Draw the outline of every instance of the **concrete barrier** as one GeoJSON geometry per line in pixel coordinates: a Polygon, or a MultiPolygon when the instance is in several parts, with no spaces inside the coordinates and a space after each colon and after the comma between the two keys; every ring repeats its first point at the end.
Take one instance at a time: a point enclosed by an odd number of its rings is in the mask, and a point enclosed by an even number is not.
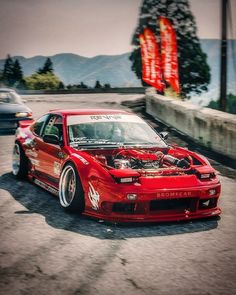
{"type": "Polygon", "coordinates": [[[50,90],[17,90],[18,93],[22,95],[47,94],[79,94],[106,93],[112,93],[131,94],[145,94],[145,88],[143,87],[119,87],[121,88],[115,87],[117,88],[88,88],[70,89],[50,90]]]}
{"type": "Polygon", "coordinates": [[[173,127],[180,132],[188,136],[196,142],[216,152],[236,160],[236,115],[226,113],[208,108],[197,106],[187,102],[165,97],[155,94],[149,90],[146,93],[146,112],[169,126],[173,127]]]}

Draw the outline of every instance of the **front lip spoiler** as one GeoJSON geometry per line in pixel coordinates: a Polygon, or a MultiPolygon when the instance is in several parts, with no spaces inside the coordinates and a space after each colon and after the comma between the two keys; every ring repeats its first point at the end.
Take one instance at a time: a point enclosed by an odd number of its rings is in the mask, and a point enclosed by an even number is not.
{"type": "Polygon", "coordinates": [[[120,215],[110,214],[111,215],[100,214],[96,212],[89,211],[85,211],[83,214],[87,216],[93,217],[102,220],[114,222],[126,222],[140,223],[163,222],[183,221],[186,220],[201,219],[218,216],[220,215],[222,211],[219,207],[217,207],[212,209],[196,212],[191,212],[183,214],[184,213],[178,214],[164,215],[160,216],[152,214],[146,215],[139,215],[141,216],[135,215],[130,215],[124,214],[120,215]]]}

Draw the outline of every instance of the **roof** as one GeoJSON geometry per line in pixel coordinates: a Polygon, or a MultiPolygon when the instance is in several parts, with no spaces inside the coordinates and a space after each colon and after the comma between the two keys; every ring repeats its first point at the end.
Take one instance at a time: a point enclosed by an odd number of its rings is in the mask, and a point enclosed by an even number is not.
{"type": "Polygon", "coordinates": [[[50,113],[55,113],[63,115],[98,115],[103,114],[101,115],[108,114],[133,114],[131,113],[123,110],[105,109],[53,109],[55,110],[50,110],[50,113]]]}

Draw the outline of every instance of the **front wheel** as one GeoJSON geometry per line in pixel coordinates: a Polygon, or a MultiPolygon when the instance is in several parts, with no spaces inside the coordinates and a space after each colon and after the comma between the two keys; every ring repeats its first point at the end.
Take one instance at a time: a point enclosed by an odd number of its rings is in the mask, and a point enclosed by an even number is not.
{"type": "Polygon", "coordinates": [[[12,169],[13,174],[18,178],[21,179],[27,178],[26,177],[28,173],[28,161],[23,150],[21,146],[18,142],[16,142],[13,149],[12,169]]]}
{"type": "Polygon", "coordinates": [[[83,213],[85,204],[84,199],[84,193],[82,187],[81,182],[75,167],[71,162],[64,167],[60,177],[59,188],[59,194],[60,204],[66,209],[70,211],[74,212],[83,213]]]}

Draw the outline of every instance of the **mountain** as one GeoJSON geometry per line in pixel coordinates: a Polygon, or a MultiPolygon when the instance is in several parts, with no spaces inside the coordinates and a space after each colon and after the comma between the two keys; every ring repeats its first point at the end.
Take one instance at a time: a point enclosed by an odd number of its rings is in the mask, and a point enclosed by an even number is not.
{"type": "MultiPolygon", "coordinates": [[[[94,86],[96,81],[99,80],[103,84],[108,83],[112,86],[122,87],[141,86],[140,82],[131,70],[131,63],[129,59],[130,53],[112,56],[106,55],[102,55],[90,58],[85,57],[74,54],[67,53],[63,54],[58,54],[50,57],[53,63],[55,74],[66,84],[79,84],[81,81],[90,86],[94,86]]],[[[25,76],[28,76],[37,71],[39,67],[42,67],[47,57],[43,56],[37,56],[30,58],[25,58],[21,56],[15,56],[14,59],[17,58],[22,66],[25,76]]],[[[3,68],[4,60],[0,60],[0,69],[3,68]]]]}
{"type": "MultiPolygon", "coordinates": [[[[220,57],[221,41],[217,39],[200,39],[201,43],[202,49],[207,55],[207,60],[209,65],[211,69],[211,81],[208,87],[208,92],[205,92],[199,96],[193,96],[190,100],[194,103],[202,105],[206,105],[212,100],[218,100],[220,93],[220,57]]],[[[227,65],[228,65],[227,74],[227,92],[229,93],[236,94],[236,40],[228,40],[227,65]]]]}
{"type": "MultiPolygon", "coordinates": [[[[81,81],[90,86],[94,86],[96,81],[99,80],[102,84],[109,83],[114,87],[142,86],[140,82],[131,70],[131,63],[129,59],[130,53],[110,56],[108,55],[101,55],[90,58],[81,56],[74,54],[66,53],[64,54],[58,54],[50,57],[54,66],[55,72],[65,84],[79,84],[81,81]]],[[[201,39],[202,50],[207,54],[207,58],[211,71],[211,82],[209,86],[209,91],[204,93],[200,96],[192,95],[191,101],[198,104],[205,105],[211,100],[216,100],[219,96],[220,74],[220,40],[214,39],[201,39]]],[[[228,45],[228,93],[236,94],[236,40],[229,40],[228,45]]],[[[43,56],[37,56],[30,58],[25,58],[21,56],[17,56],[13,58],[18,58],[23,68],[25,77],[26,76],[30,75],[42,67],[47,57],[43,56]]],[[[4,60],[0,60],[0,69],[3,68],[4,60]]]]}

